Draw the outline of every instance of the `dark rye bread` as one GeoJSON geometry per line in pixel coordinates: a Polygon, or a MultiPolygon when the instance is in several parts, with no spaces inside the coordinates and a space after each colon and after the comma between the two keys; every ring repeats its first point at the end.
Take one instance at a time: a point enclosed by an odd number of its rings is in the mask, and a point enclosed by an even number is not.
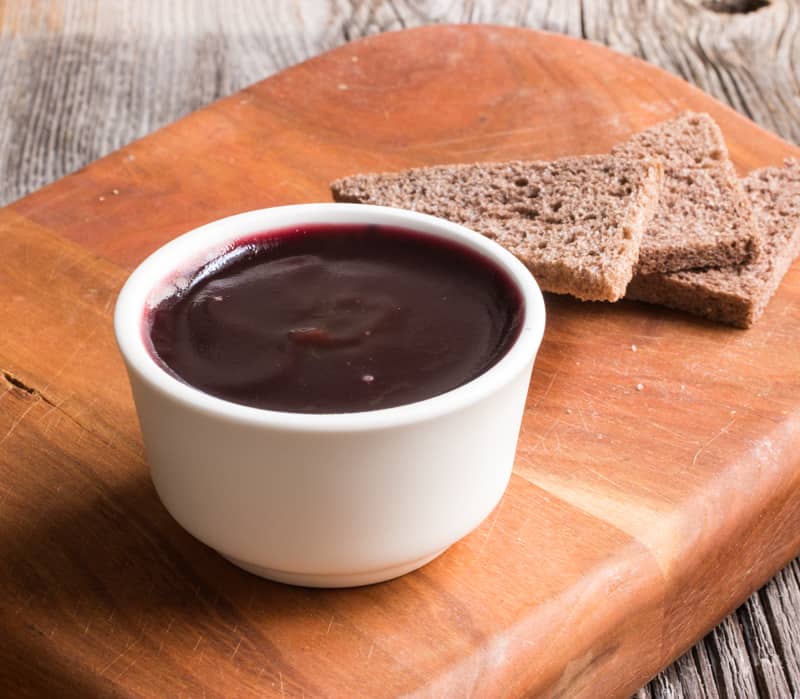
{"type": "Polygon", "coordinates": [[[759,238],[749,207],[719,128],[709,115],[687,112],[674,119],[655,125],[614,148],[611,153],[624,157],[661,159],[664,167],[664,181],[657,210],[642,242],[636,273],[664,272],[701,267],[721,267],[747,262],[757,256],[759,238]]]}
{"type": "Polygon", "coordinates": [[[761,315],[791,263],[800,253],[800,160],[787,160],[782,168],[772,167],[754,171],[743,180],[744,189],[754,211],[754,215],[762,236],[762,252],[754,262],[733,267],[636,276],[628,288],[627,298],[656,303],[743,328],[750,327],[761,315]]]}
{"type": "Polygon", "coordinates": [[[637,259],[642,235],[656,208],[661,179],[660,163],[649,160],[634,161],[610,156],[579,156],[548,162],[530,161],[434,166],[393,173],[362,174],[337,180],[330,185],[335,201],[365,203],[409,209],[449,219],[492,238],[518,257],[532,271],[542,290],[573,295],[584,300],[617,300],[623,296],[637,259]]]}

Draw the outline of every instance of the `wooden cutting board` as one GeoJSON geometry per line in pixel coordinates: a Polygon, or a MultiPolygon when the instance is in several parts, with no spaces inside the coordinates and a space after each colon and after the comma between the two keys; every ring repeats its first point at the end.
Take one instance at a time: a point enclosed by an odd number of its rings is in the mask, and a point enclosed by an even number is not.
{"type": "Polygon", "coordinates": [[[0,694],[190,696],[499,696],[624,697],[690,645],[800,550],[800,265],[790,271],[759,325],[749,331],[733,330],[643,304],[587,304],[548,295],[548,326],[533,377],[511,486],[498,508],[479,529],[420,571],[385,584],[334,592],[293,588],[255,578],[235,568],[181,530],[161,506],[151,485],[129,388],[112,336],[111,315],[115,296],[129,271],[159,244],[196,225],[234,212],[284,203],[329,200],[328,181],[349,173],[437,163],[603,152],[630,133],[688,108],[708,111],[719,121],[741,173],[800,152],[685,83],[644,63],[577,40],[519,29],[479,26],[437,26],[368,38],[313,59],[202,110],[0,211],[0,542],[0,694]]]}

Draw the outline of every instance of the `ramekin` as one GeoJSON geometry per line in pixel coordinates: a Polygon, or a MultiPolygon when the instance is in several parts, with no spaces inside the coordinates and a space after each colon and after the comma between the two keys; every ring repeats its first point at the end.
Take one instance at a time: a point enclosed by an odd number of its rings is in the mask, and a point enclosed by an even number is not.
{"type": "Polygon", "coordinates": [[[183,528],[241,568],[269,579],[305,586],[334,587],[364,585],[393,578],[424,565],[474,529],[497,506],[510,478],[533,363],[543,335],[546,314],[541,293],[530,272],[512,255],[489,239],[454,223],[415,212],[367,205],[322,203],[287,206],[247,212],[209,223],[178,237],[154,252],[131,275],[118,296],[114,319],[116,338],[127,368],[153,480],[162,503],[183,528]],[[256,233],[318,223],[387,224],[465,245],[505,271],[520,293],[524,305],[521,332],[505,355],[483,374],[458,388],[425,400],[387,409],[343,414],[304,414],[265,410],[229,402],[202,392],[169,374],[155,359],[149,349],[144,324],[148,309],[236,240],[256,233]]]}

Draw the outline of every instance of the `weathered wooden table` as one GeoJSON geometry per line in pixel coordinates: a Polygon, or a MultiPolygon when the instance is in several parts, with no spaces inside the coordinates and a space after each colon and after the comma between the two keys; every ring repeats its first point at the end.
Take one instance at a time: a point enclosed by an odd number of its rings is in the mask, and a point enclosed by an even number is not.
{"type": "MultiPolygon", "coordinates": [[[[491,1],[418,5],[414,3],[243,2],[217,3],[196,1],[126,3],[120,8],[82,0],[49,3],[7,2],[0,5],[0,204],[11,201],[192,110],[289,65],[362,35],[433,22],[489,22],[536,27],[593,39],[659,64],[692,82],[788,140],[800,143],[800,60],[800,8],[795,1],[683,2],[576,3],[507,2],[498,10],[491,1]]],[[[751,696],[787,697],[800,692],[800,565],[795,561],[687,654],[638,693],[640,697],[751,696]]]]}

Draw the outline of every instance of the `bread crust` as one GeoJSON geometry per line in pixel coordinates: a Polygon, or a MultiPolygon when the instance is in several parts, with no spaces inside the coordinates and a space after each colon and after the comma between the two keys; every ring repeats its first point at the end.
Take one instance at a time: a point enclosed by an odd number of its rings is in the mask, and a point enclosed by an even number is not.
{"type": "Polygon", "coordinates": [[[664,181],[658,208],[642,241],[636,274],[646,274],[704,267],[723,267],[747,262],[758,257],[760,240],[748,201],[727,150],[723,136],[718,126],[708,114],[687,112],[676,118],[656,124],[615,147],[611,153],[630,158],[659,158],[664,165],[664,181]]]}
{"type": "Polygon", "coordinates": [[[749,263],[725,267],[682,271],[664,274],[658,273],[636,276],[628,287],[627,298],[658,304],[742,328],[750,327],[759,319],[793,261],[800,253],[800,159],[787,159],[782,167],[768,167],[753,171],[741,182],[762,236],[761,256],[749,263]]]}

